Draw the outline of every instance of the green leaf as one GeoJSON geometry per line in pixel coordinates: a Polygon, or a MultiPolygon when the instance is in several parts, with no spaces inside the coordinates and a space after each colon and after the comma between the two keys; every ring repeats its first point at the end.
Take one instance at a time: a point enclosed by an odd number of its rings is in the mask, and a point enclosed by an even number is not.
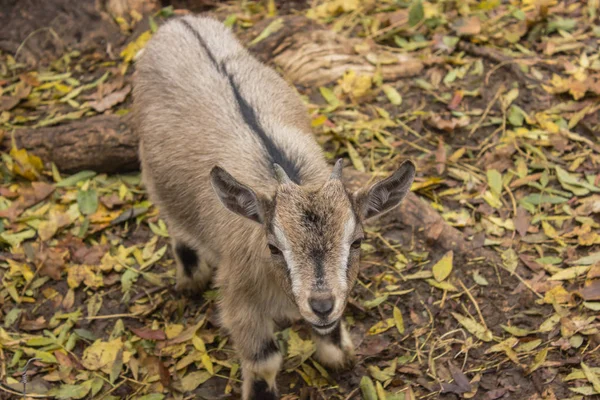
{"type": "Polygon", "coordinates": [[[588,366],[583,362],[581,362],[581,366],[584,373],[588,381],[592,384],[594,389],[596,392],[600,392],[600,379],[596,373],[588,366]]]}
{"type": "Polygon", "coordinates": [[[501,196],[502,188],[502,176],[498,171],[494,169],[489,169],[491,170],[487,170],[487,174],[488,184],[492,193],[497,197],[501,196]]]}
{"type": "Polygon", "coordinates": [[[369,309],[377,307],[379,305],[384,302],[388,299],[388,294],[383,294],[385,295],[379,296],[375,299],[364,301],[363,303],[364,307],[368,308],[369,309]]]}
{"type": "Polygon", "coordinates": [[[549,23],[548,26],[548,33],[555,32],[553,31],[560,30],[566,31],[568,32],[574,30],[577,25],[578,21],[574,19],[570,19],[558,18],[549,23]]]}
{"type": "Polygon", "coordinates": [[[319,89],[322,96],[327,102],[331,107],[330,111],[332,111],[340,105],[340,102],[336,95],[334,94],[332,90],[326,87],[320,87],[319,89]]]}
{"type": "Polygon", "coordinates": [[[493,335],[491,331],[473,319],[462,315],[461,314],[452,312],[452,314],[457,321],[471,333],[481,340],[487,342],[492,341],[493,335]]]}
{"type": "Polygon", "coordinates": [[[514,336],[520,337],[524,337],[529,335],[533,333],[534,332],[524,329],[513,326],[509,326],[501,325],[502,329],[507,332],[514,336]]]}
{"type": "Polygon", "coordinates": [[[378,400],[378,397],[376,391],[375,386],[370,378],[366,376],[363,376],[360,382],[360,388],[362,395],[362,399],[365,400],[378,400]]]}
{"type": "MultiPolygon", "coordinates": [[[[138,397],[134,400],[162,400],[166,397],[165,396],[164,394],[156,393],[152,393],[154,394],[149,394],[139,397],[138,397]]],[[[202,383],[204,382],[200,382],[198,385],[202,383]]]]}
{"type": "Polygon", "coordinates": [[[250,47],[258,43],[266,38],[273,33],[277,32],[279,30],[283,27],[283,20],[282,18],[278,18],[270,23],[258,36],[249,43],[250,47]]]}
{"type": "Polygon", "coordinates": [[[89,380],[80,385],[76,385],[66,384],[61,386],[57,388],[52,388],[46,395],[55,397],[59,399],[82,399],[87,395],[91,388],[91,381],[88,385],[89,380]]]}
{"type": "Polygon", "coordinates": [[[97,173],[93,171],[84,170],[77,173],[67,178],[62,180],[54,185],[57,187],[66,187],[73,186],[78,182],[93,178],[97,173]]]}
{"type": "Polygon", "coordinates": [[[123,349],[121,348],[118,352],[116,356],[115,360],[111,368],[110,375],[109,379],[111,384],[115,384],[114,383],[119,376],[121,372],[123,365],[123,349]]]}
{"type": "Polygon", "coordinates": [[[416,25],[424,19],[424,10],[423,5],[421,0],[413,0],[409,9],[409,17],[408,21],[410,26],[412,27],[416,25]]]}
{"type": "Polygon", "coordinates": [[[560,196],[548,195],[543,195],[538,193],[534,193],[523,198],[521,201],[527,203],[534,205],[551,204],[559,204],[567,202],[569,199],[560,196]]]}
{"type": "Polygon", "coordinates": [[[399,307],[394,306],[393,311],[393,315],[396,327],[398,330],[400,334],[404,334],[405,329],[403,321],[403,317],[401,311],[397,308],[399,307]]]}
{"type": "Polygon", "coordinates": [[[4,328],[8,328],[14,324],[19,318],[21,316],[22,310],[18,308],[14,308],[3,318],[5,318],[4,323],[4,328]]]}
{"type": "Polygon", "coordinates": [[[523,125],[524,119],[525,118],[523,110],[519,107],[513,104],[510,108],[508,114],[508,121],[514,126],[519,127],[523,125]]]}
{"type": "Polygon", "coordinates": [[[98,200],[97,193],[95,189],[89,189],[85,191],[79,190],[77,194],[77,201],[79,208],[80,212],[85,215],[89,215],[95,213],[98,207],[98,200]]]}
{"type": "Polygon", "coordinates": [[[400,105],[402,102],[402,97],[395,88],[389,85],[383,85],[382,88],[384,92],[392,105],[400,105]]]}
{"type": "Polygon", "coordinates": [[[587,265],[592,265],[597,263],[600,262],[600,252],[596,252],[596,253],[589,254],[588,256],[580,258],[577,260],[568,263],[572,264],[587,265]]]}
{"type": "Polygon", "coordinates": [[[346,143],[348,154],[355,169],[361,172],[365,172],[365,167],[363,162],[358,153],[351,143],[348,140],[346,143]]]}

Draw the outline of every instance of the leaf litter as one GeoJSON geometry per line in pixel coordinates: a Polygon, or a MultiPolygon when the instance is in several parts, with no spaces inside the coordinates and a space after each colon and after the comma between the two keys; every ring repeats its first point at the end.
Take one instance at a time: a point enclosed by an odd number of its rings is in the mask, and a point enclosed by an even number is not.
{"type": "MultiPolygon", "coordinates": [[[[464,398],[581,399],[600,393],[600,223],[600,146],[598,142],[600,79],[598,2],[518,1],[509,4],[492,1],[447,5],[442,2],[325,0],[299,12],[332,30],[423,59],[427,67],[417,79],[392,82],[350,68],[337,82],[318,88],[303,88],[313,120],[313,128],[329,159],[346,155],[355,169],[382,175],[407,157],[418,162],[418,177],[412,189],[476,245],[498,254],[499,263],[431,246],[406,229],[385,219],[369,228],[361,272],[345,318],[357,346],[358,363],[349,374],[327,372],[312,358],[315,348],[306,329],[297,324],[277,334],[286,358],[280,379],[281,392],[295,399],[300,387],[323,398],[410,399],[454,395],[464,398]]],[[[0,317],[0,379],[3,396],[20,394],[19,376],[30,358],[30,393],[58,398],[181,399],[193,392],[219,396],[239,393],[240,367],[227,336],[219,330],[214,316],[216,291],[208,290],[200,304],[173,293],[173,260],[167,248],[168,232],[155,207],[146,198],[139,175],[108,176],[86,170],[65,178],[37,157],[14,146],[2,155],[0,206],[0,317]]],[[[55,125],[101,113],[127,114],[135,59],[155,30],[155,19],[172,15],[169,7],[151,18],[149,30],[132,37],[116,62],[71,50],[44,70],[26,70],[10,55],[0,54],[0,134],[9,135],[12,130],[55,125]]],[[[277,2],[236,2],[224,8],[230,25],[240,31],[277,12],[277,2]]],[[[284,27],[279,15],[252,43],[257,44],[284,27]]],[[[365,55],[370,62],[382,63],[375,55],[365,55]]]]}

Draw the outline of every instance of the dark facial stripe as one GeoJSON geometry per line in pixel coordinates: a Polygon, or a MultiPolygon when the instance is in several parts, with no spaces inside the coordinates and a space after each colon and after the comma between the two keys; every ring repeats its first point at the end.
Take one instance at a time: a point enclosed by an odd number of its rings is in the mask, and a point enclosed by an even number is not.
{"type": "Polygon", "coordinates": [[[277,344],[274,340],[270,340],[265,342],[260,350],[254,355],[253,360],[256,362],[258,362],[266,360],[275,354],[279,352],[279,348],[277,344]]]}
{"type": "Polygon", "coordinates": [[[249,399],[256,400],[277,400],[277,397],[275,393],[269,389],[268,384],[263,380],[254,380],[252,388],[252,393],[249,399]]]}
{"type": "Polygon", "coordinates": [[[261,140],[269,156],[271,163],[277,163],[282,167],[292,181],[297,184],[301,183],[299,167],[289,158],[282,149],[280,149],[266,133],[257,118],[255,111],[252,107],[241,94],[238,86],[233,76],[227,70],[226,65],[222,63],[220,68],[225,74],[228,79],[231,86],[238,105],[239,110],[245,122],[251,129],[261,140]]]}
{"type": "Polygon", "coordinates": [[[219,65],[218,64],[214,56],[210,50],[209,49],[205,41],[204,40],[196,30],[194,30],[192,26],[186,20],[180,19],[179,21],[193,34],[209,58],[212,64],[216,69],[220,71],[219,65]]]}
{"type": "Polygon", "coordinates": [[[183,265],[184,271],[187,276],[191,278],[198,265],[198,255],[193,249],[182,243],[178,242],[175,247],[175,250],[180,261],[183,265]]]}
{"type": "Polygon", "coordinates": [[[311,258],[314,264],[314,270],[316,282],[317,287],[323,286],[325,278],[324,267],[324,261],[325,253],[322,248],[317,248],[312,250],[311,258]]]}

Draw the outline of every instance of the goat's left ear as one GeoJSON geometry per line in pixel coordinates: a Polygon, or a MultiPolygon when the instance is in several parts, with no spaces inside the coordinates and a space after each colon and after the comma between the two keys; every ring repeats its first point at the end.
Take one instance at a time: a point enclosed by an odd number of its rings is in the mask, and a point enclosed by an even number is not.
{"type": "Polygon", "coordinates": [[[361,213],[361,217],[365,220],[371,219],[388,211],[400,204],[409,191],[415,176],[416,168],[412,161],[405,161],[391,176],[381,181],[376,183],[367,189],[362,189],[355,193],[353,197],[357,210],[361,213]]]}

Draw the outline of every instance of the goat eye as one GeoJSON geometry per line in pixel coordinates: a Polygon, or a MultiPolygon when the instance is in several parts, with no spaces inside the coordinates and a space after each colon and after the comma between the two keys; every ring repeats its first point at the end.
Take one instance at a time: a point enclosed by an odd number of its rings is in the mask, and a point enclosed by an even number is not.
{"type": "Polygon", "coordinates": [[[276,246],[269,244],[268,246],[271,254],[273,255],[277,255],[281,254],[281,251],[276,246]]]}
{"type": "Polygon", "coordinates": [[[362,239],[356,239],[351,245],[352,248],[355,249],[360,249],[362,243],[362,239]]]}

